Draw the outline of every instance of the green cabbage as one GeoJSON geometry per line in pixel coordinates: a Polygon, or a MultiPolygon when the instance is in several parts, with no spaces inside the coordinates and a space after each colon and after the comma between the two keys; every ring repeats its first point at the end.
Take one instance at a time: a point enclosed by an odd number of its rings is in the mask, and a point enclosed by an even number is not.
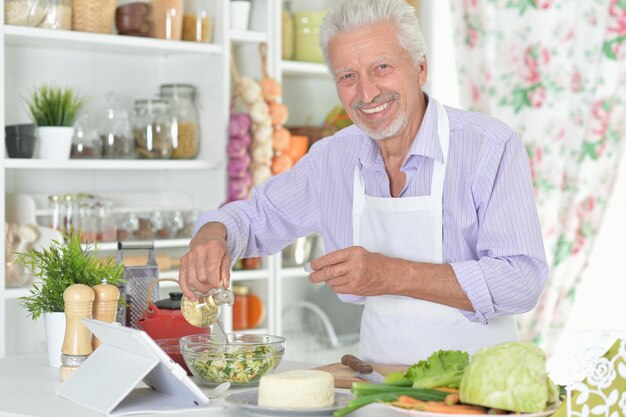
{"type": "Polygon", "coordinates": [[[466,368],[460,386],[460,396],[461,402],[517,412],[531,413],[543,411],[551,403],[558,399],[558,391],[552,381],[546,375],[546,360],[544,351],[531,343],[511,342],[484,348],[472,356],[470,363],[466,368]]]}

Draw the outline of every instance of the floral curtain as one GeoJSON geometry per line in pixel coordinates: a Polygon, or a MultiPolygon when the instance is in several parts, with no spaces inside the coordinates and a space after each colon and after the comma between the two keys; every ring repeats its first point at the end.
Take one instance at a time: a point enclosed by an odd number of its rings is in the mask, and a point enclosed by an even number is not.
{"type": "Polygon", "coordinates": [[[626,131],[626,0],[451,0],[462,104],[467,108],[489,114],[506,122],[519,132],[527,147],[551,276],[537,308],[519,319],[523,340],[531,340],[550,352],[567,318],[582,274],[586,266],[616,178],[626,131]]]}

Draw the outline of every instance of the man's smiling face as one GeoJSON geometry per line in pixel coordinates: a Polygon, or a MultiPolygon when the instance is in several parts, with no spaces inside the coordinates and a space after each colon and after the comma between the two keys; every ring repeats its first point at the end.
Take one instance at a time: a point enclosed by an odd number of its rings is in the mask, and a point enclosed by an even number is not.
{"type": "Polygon", "coordinates": [[[399,42],[395,26],[389,22],[362,28],[333,37],[328,44],[329,59],[334,71],[338,95],[348,114],[354,123],[372,138],[379,140],[399,136],[408,130],[416,135],[419,126],[412,116],[417,114],[423,97],[421,88],[426,82],[426,66],[415,67],[413,60],[399,42]]]}

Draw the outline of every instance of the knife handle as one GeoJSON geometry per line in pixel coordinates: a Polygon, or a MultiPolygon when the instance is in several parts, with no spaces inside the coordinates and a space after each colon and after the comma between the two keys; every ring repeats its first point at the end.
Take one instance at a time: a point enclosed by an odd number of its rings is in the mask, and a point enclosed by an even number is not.
{"type": "Polygon", "coordinates": [[[373,367],[369,364],[366,363],[361,360],[353,355],[347,354],[342,357],[341,362],[342,364],[347,366],[356,371],[363,374],[369,374],[373,372],[373,367]]]}

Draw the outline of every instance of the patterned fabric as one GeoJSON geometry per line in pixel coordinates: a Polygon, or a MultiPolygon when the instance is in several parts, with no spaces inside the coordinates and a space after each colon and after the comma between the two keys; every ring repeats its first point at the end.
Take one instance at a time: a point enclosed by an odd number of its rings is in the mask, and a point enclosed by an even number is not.
{"type": "Polygon", "coordinates": [[[550,350],[569,313],[579,281],[587,263],[612,190],[626,132],[626,0],[579,1],[575,0],[452,0],[452,5],[462,101],[470,109],[481,111],[503,120],[520,133],[528,151],[546,251],[551,271],[549,282],[536,309],[521,319],[522,337],[550,350]]]}
{"type": "MultiPolygon", "coordinates": [[[[533,192],[527,155],[520,138],[505,124],[485,115],[447,108],[450,126],[450,141],[443,196],[443,259],[451,264],[462,287],[468,295],[476,312],[461,311],[470,320],[485,323],[491,317],[526,312],[534,306],[545,284],[548,272],[533,192]]],[[[275,253],[298,237],[318,232],[323,236],[325,249],[330,251],[353,246],[352,212],[354,169],[360,163],[366,195],[390,198],[389,181],[379,146],[354,125],[316,144],[291,170],[276,176],[256,187],[250,200],[233,202],[216,211],[201,213],[196,227],[211,221],[223,222],[227,227],[229,250],[233,259],[275,253]]],[[[433,160],[443,158],[437,135],[437,113],[434,101],[430,99],[422,123],[402,168],[407,176],[406,185],[399,198],[430,195],[433,160]]]]}

